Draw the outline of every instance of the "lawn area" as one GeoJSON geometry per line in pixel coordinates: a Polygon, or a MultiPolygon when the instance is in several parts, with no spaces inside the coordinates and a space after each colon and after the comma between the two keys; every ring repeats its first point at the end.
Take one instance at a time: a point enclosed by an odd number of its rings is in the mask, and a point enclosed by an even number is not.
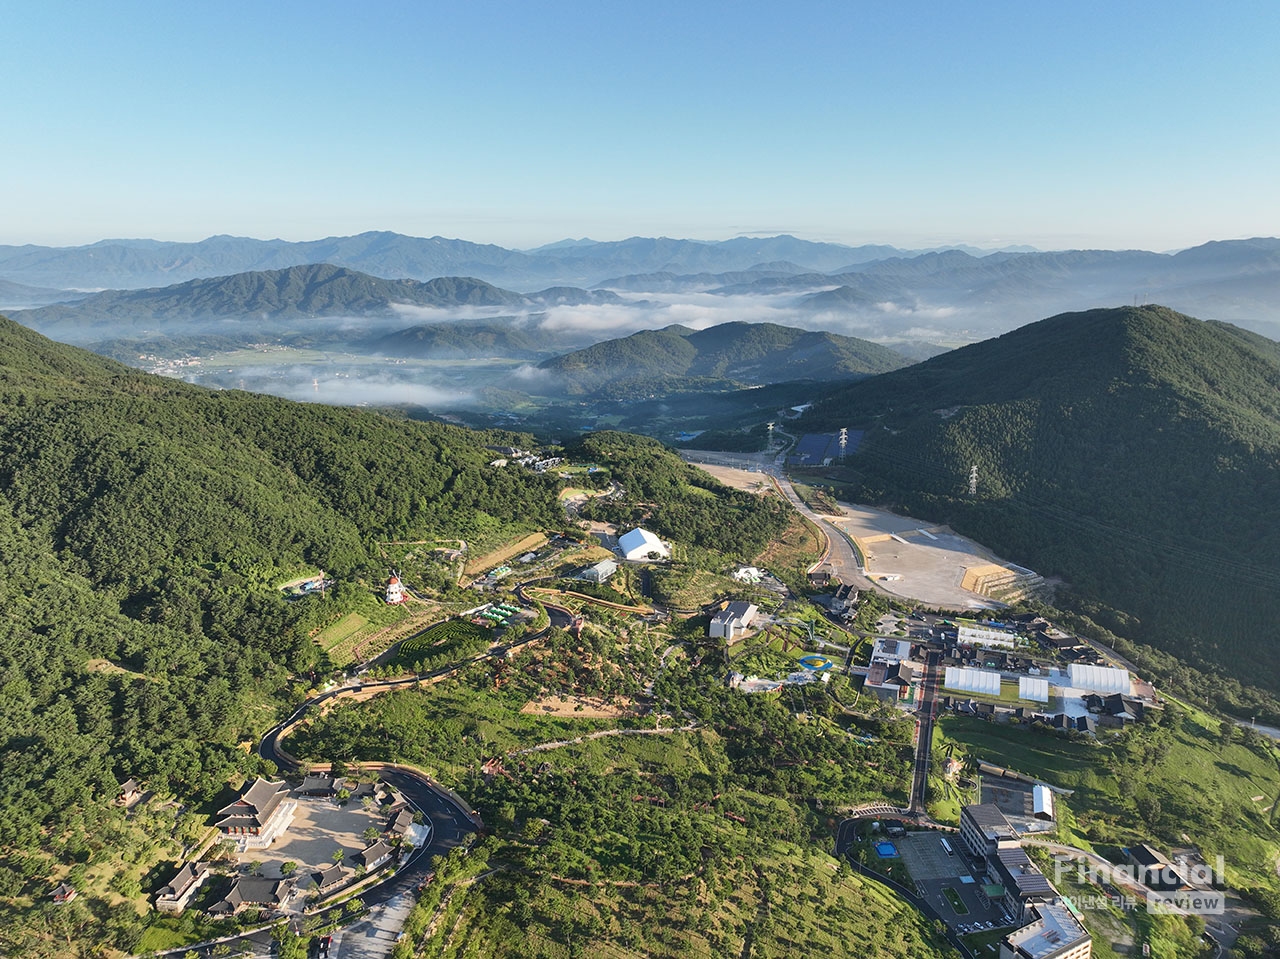
{"type": "Polygon", "coordinates": [[[694,609],[705,605],[737,588],[739,584],[730,578],[707,570],[688,567],[659,567],[652,570],[653,593],[656,600],[677,609],[694,609]]]}
{"type": "Polygon", "coordinates": [[[945,716],[935,732],[971,759],[984,759],[1075,791],[1063,800],[1081,837],[1095,845],[1125,846],[1140,840],[1165,849],[1195,844],[1209,860],[1222,853],[1232,886],[1278,886],[1274,865],[1280,850],[1280,834],[1275,827],[1273,804],[1280,793],[1280,769],[1275,748],[1260,736],[1249,737],[1234,728],[1207,725],[1204,718],[1171,705],[1162,717],[1098,741],[1071,738],[1046,730],[967,717],[945,716]]]}
{"type": "Polygon", "coordinates": [[[368,624],[368,620],[364,617],[357,613],[349,613],[324,629],[314,637],[315,642],[327,653],[337,646],[355,635],[368,624]]]}
{"type": "Polygon", "coordinates": [[[964,903],[958,892],[952,887],[946,887],[943,891],[944,896],[955,913],[962,916],[969,914],[969,909],[964,903]]]}

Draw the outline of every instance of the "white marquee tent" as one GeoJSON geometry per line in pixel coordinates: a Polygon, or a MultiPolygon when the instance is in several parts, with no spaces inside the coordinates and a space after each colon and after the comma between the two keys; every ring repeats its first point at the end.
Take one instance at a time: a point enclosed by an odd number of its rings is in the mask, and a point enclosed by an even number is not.
{"type": "Polygon", "coordinates": [[[670,554],[666,546],[651,532],[642,528],[636,528],[622,535],[618,540],[618,548],[624,558],[628,560],[636,560],[652,558],[669,558],[670,554]]]}
{"type": "Polygon", "coordinates": [[[995,696],[1000,695],[1001,677],[999,672],[957,667],[946,667],[944,688],[995,696]]]}
{"type": "Polygon", "coordinates": [[[1071,687],[1079,690],[1101,694],[1120,693],[1127,695],[1131,692],[1131,683],[1128,670],[1084,664],[1072,664],[1069,668],[1069,680],[1071,687]]]}
{"type": "Polygon", "coordinates": [[[1048,703],[1050,696],[1048,679],[1028,676],[1020,676],[1019,681],[1019,698],[1044,703],[1048,703]]]}

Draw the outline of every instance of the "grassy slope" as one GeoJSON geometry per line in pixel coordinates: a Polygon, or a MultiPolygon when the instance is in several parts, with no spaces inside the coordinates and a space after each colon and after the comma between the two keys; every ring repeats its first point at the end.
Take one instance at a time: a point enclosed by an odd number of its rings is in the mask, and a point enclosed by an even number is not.
{"type": "Polygon", "coordinates": [[[1173,729],[1153,724],[1132,729],[1119,738],[1098,743],[1071,740],[1065,736],[966,717],[946,717],[938,727],[944,738],[959,745],[970,758],[988,760],[1075,791],[1065,801],[1080,836],[1102,851],[1143,840],[1164,848],[1185,845],[1184,832],[1209,859],[1222,853],[1233,886],[1277,886],[1275,863],[1280,850],[1280,834],[1273,824],[1270,808],[1280,794],[1280,775],[1275,748],[1260,739],[1250,747],[1235,737],[1225,744],[1217,723],[1200,714],[1186,713],[1173,729]]]}
{"type": "Polygon", "coordinates": [[[615,720],[552,718],[518,712],[530,694],[580,692],[585,668],[620,669],[637,685],[653,675],[667,638],[630,625],[632,643],[610,647],[609,632],[589,628],[581,645],[566,637],[506,664],[486,664],[422,692],[397,693],[340,710],[296,735],[293,747],[301,754],[401,758],[423,766],[468,796],[494,833],[485,843],[488,867],[498,872],[455,891],[424,955],[570,956],[569,943],[589,956],[703,956],[740,954],[748,936],[753,955],[784,955],[813,949],[887,956],[938,956],[947,952],[918,915],[874,885],[848,875],[828,854],[839,806],[903,790],[906,750],[891,744],[849,746],[850,736],[833,724],[793,718],[792,707],[813,711],[824,695],[813,689],[810,702],[732,695],[722,686],[720,665],[689,673],[688,657],[668,657],[657,695],[680,698],[690,715],[663,721],[664,727],[701,717],[698,729],[666,735],[605,736],[530,753],[530,747],[623,727],[652,727],[653,718],[615,720]],[[486,778],[478,773],[481,761],[501,756],[507,773],[486,778]],[[834,747],[844,758],[834,763],[820,756],[834,747]]]}

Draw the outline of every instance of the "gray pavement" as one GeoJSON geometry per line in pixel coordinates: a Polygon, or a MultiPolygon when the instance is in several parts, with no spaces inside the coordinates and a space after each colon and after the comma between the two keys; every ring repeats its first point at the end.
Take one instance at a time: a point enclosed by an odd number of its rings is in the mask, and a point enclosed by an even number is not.
{"type": "Polygon", "coordinates": [[[368,916],[336,933],[330,952],[331,959],[384,959],[391,953],[415,901],[414,895],[409,892],[403,892],[384,903],[371,908],[368,916]]]}

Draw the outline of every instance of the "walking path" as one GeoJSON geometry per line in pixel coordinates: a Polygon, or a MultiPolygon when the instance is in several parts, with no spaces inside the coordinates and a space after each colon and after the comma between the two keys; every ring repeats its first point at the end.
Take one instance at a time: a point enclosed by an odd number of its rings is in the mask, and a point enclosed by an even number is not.
{"type": "Polygon", "coordinates": [[[514,756],[546,751],[567,746],[577,745],[589,740],[610,736],[645,735],[669,735],[677,732],[694,730],[700,727],[698,723],[693,723],[678,727],[651,729],[618,729],[601,731],[566,740],[544,743],[531,747],[513,752],[509,754],[514,756]]]}

